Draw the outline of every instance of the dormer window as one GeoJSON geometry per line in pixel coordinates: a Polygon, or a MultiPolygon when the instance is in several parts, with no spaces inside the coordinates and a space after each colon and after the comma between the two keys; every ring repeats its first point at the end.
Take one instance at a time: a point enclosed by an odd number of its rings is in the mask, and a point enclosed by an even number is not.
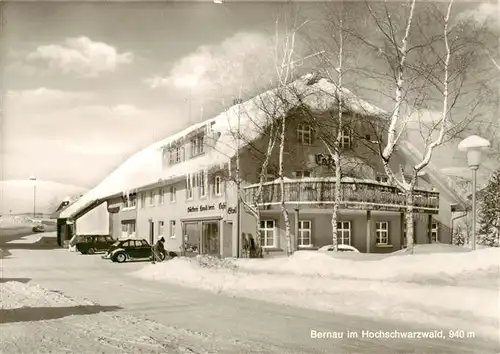
{"type": "Polygon", "coordinates": [[[312,143],[312,129],[310,125],[308,124],[299,124],[297,128],[297,138],[299,143],[305,145],[311,145],[312,143]]]}
{"type": "Polygon", "coordinates": [[[179,144],[175,146],[174,146],[169,149],[169,164],[171,165],[182,162],[181,161],[181,156],[182,156],[181,152],[182,148],[180,144],[179,144]]]}
{"type": "Polygon", "coordinates": [[[311,177],[311,175],[310,171],[306,170],[299,170],[294,172],[294,177],[298,179],[307,178],[311,177]]]}
{"type": "Polygon", "coordinates": [[[194,157],[200,155],[204,153],[204,135],[203,133],[194,137],[190,140],[191,150],[191,157],[194,157]]]}
{"type": "Polygon", "coordinates": [[[387,176],[384,176],[380,175],[376,177],[376,181],[382,183],[388,183],[389,180],[387,176]]]}

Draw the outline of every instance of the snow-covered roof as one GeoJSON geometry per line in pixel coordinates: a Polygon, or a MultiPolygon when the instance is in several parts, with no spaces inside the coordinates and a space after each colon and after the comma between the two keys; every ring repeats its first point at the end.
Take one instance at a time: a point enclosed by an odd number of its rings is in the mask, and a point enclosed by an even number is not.
{"type": "MultiPolygon", "coordinates": [[[[274,88],[254,97],[243,103],[235,105],[215,117],[191,126],[180,132],[159,141],[134,154],[94,188],[84,195],[60,214],[59,218],[69,218],[98,200],[120,193],[127,193],[140,187],[150,185],[160,181],[184,176],[198,171],[227,163],[231,157],[235,156],[238,136],[238,119],[240,123],[240,147],[244,147],[248,143],[259,137],[262,133],[262,129],[270,123],[271,116],[276,119],[288,109],[302,104],[314,111],[323,112],[337,108],[336,94],[337,90],[336,84],[325,78],[317,78],[312,74],[307,74],[294,81],[284,88],[274,88]],[[213,140],[207,142],[211,147],[206,153],[198,157],[187,160],[164,169],[162,165],[162,159],[163,147],[173,143],[191,133],[203,128],[207,125],[211,126],[212,134],[206,138],[213,140]],[[275,114],[268,114],[271,108],[275,114]]],[[[344,110],[363,116],[377,116],[381,117],[387,115],[384,111],[357,97],[350,90],[343,88],[342,93],[344,110]]]]}
{"type": "MultiPolygon", "coordinates": [[[[262,129],[269,125],[271,119],[277,119],[288,109],[303,105],[316,112],[324,112],[337,109],[337,86],[328,79],[307,74],[292,82],[285,88],[269,90],[242,103],[233,106],[215,117],[189,127],[180,132],[158,141],[133,155],[94,188],[85,194],[81,198],[61,212],[58,218],[69,218],[97,201],[119,194],[126,194],[139,188],[165,180],[188,176],[199,171],[225,165],[236,154],[237,140],[240,135],[240,148],[258,138],[262,133],[262,129]],[[209,148],[204,154],[164,168],[162,160],[163,148],[207,126],[210,131],[206,137],[209,148]],[[271,109],[273,114],[268,113],[271,109]]],[[[387,112],[359,98],[346,88],[342,89],[343,109],[357,115],[383,118],[388,116],[387,112]]],[[[443,175],[430,163],[427,168],[431,173],[433,178],[454,199],[463,204],[463,200],[443,179],[443,175]]],[[[402,153],[418,161],[421,157],[421,153],[407,141],[402,146],[402,153]]]]}

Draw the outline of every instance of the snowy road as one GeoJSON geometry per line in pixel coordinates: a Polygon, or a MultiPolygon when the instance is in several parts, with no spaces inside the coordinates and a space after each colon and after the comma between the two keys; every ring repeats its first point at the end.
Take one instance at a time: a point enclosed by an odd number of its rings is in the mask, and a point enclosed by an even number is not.
{"type": "Polygon", "coordinates": [[[382,320],[377,322],[361,318],[296,308],[247,299],[232,298],[159,282],[152,282],[131,277],[129,273],[143,267],[148,263],[115,264],[101,259],[99,255],[85,256],[63,250],[21,250],[11,249],[12,257],[2,260],[3,278],[29,278],[32,282],[52,290],[57,290],[72,298],[85,298],[104,307],[116,306],[121,308],[111,313],[118,315],[140,317],[170,328],[174,327],[187,330],[191,333],[202,333],[206,338],[215,335],[218,339],[217,352],[229,352],[231,347],[222,343],[240,343],[240,352],[309,353],[384,353],[407,352],[458,353],[472,352],[481,353],[498,353],[498,344],[479,338],[455,339],[385,339],[361,338],[362,331],[376,332],[381,331],[424,331],[443,330],[447,334],[447,328],[427,328],[420,326],[411,326],[382,320]],[[350,338],[336,339],[311,339],[311,331],[322,331],[342,333],[355,332],[361,335],[356,339],[350,338]]]}

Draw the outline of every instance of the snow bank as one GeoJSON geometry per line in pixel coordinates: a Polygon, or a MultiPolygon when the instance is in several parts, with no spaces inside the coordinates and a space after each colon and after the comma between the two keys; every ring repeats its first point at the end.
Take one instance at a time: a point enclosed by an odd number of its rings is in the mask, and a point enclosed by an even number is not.
{"type": "Polygon", "coordinates": [[[34,284],[11,281],[0,284],[1,307],[3,314],[1,328],[0,353],[127,353],[194,353],[198,354],[209,353],[267,352],[262,344],[207,334],[164,325],[147,319],[112,311],[113,307],[102,306],[93,313],[93,307],[100,306],[86,300],[76,300],[34,284]],[[20,321],[18,312],[30,318],[30,321],[20,321]],[[62,307],[71,309],[56,309],[62,307]]]}
{"type": "MultiPolygon", "coordinates": [[[[215,117],[194,125],[180,132],[153,144],[133,155],[98,185],[60,213],[60,218],[66,218],[70,217],[80,210],[90,205],[97,200],[121,193],[126,193],[141,187],[156,183],[161,179],[165,180],[180,177],[206,169],[224,164],[236,154],[238,121],[240,126],[240,146],[243,147],[258,137],[262,133],[262,129],[270,123],[270,115],[265,112],[271,110],[277,119],[284,111],[284,106],[281,102],[287,102],[288,108],[298,104],[299,92],[303,102],[313,110],[322,112],[337,107],[336,99],[336,85],[324,78],[313,80],[313,75],[308,74],[291,83],[283,90],[271,89],[241,104],[235,105],[215,117]],[[206,153],[202,155],[163,169],[162,159],[163,148],[184,137],[206,126],[210,126],[207,138],[207,143],[210,147],[206,153]]],[[[343,96],[345,109],[351,112],[365,116],[385,116],[384,111],[355,96],[351,91],[344,89],[343,96]]]]}
{"type": "Polygon", "coordinates": [[[276,259],[264,259],[259,262],[249,259],[237,260],[238,268],[247,272],[254,273],[283,274],[368,280],[407,282],[427,282],[451,284],[479,273],[486,275],[494,275],[499,273],[500,265],[500,249],[496,248],[479,250],[475,252],[459,253],[429,253],[436,250],[435,246],[430,248],[416,248],[416,254],[405,257],[387,257],[383,259],[362,262],[354,260],[333,258],[330,253],[303,251],[296,252],[292,257],[276,259]]]}
{"type": "Polygon", "coordinates": [[[87,305],[93,305],[93,303],[87,300],[76,300],[54,291],[50,291],[38,285],[30,283],[23,283],[15,281],[8,281],[3,283],[0,289],[0,293],[1,305],[3,309],[12,309],[26,307],[61,307],[87,305]]]}
{"type": "Polygon", "coordinates": [[[387,257],[381,260],[363,261],[337,259],[321,252],[297,252],[293,257],[261,260],[251,259],[228,261],[181,258],[149,266],[131,274],[144,279],[172,282],[191,287],[222,293],[326,311],[330,311],[365,317],[414,322],[437,328],[470,328],[487,336],[496,336],[498,325],[498,279],[500,264],[500,249],[484,249],[476,252],[432,254],[387,257]],[[477,277],[483,280],[481,284],[458,286],[464,277],[477,277]]]}

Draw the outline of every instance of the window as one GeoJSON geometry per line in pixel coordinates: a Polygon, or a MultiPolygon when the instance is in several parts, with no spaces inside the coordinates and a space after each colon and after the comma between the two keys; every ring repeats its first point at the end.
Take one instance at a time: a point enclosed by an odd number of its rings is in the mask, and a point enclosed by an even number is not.
{"type": "Polygon", "coordinates": [[[438,234],[439,230],[439,228],[438,223],[432,223],[431,226],[431,242],[436,243],[434,242],[439,242],[438,234]]]}
{"type": "Polygon", "coordinates": [[[351,245],[351,222],[349,221],[344,221],[340,222],[337,222],[337,240],[338,244],[345,245],[351,245]]]}
{"type": "Polygon", "coordinates": [[[350,148],[351,146],[351,137],[350,133],[348,129],[342,129],[340,140],[340,144],[339,147],[345,149],[350,148]]]}
{"type": "Polygon", "coordinates": [[[169,235],[171,238],[175,238],[176,221],[175,220],[171,220],[169,223],[169,235]]]}
{"type": "Polygon", "coordinates": [[[260,225],[261,243],[262,247],[274,247],[275,245],[275,221],[273,220],[262,220],[260,225]]]}
{"type": "Polygon", "coordinates": [[[151,206],[155,205],[154,204],[154,191],[152,190],[150,191],[149,192],[148,201],[148,205],[151,206]]]}
{"type": "Polygon", "coordinates": [[[311,145],[312,143],[312,129],[310,125],[306,124],[299,124],[297,128],[297,138],[299,143],[302,144],[307,145],[311,145]]]}
{"type": "Polygon", "coordinates": [[[388,183],[388,177],[386,176],[377,176],[376,179],[377,182],[384,183],[388,183]]]}
{"type": "Polygon", "coordinates": [[[158,221],[158,236],[163,236],[164,234],[164,221],[158,221]]]}
{"type": "Polygon", "coordinates": [[[191,176],[188,176],[187,180],[186,181],[186,199],[189,200],[193,199],[193,181],[191,176]]]}
{"type": "Polygon", "coordinates": [[[207,191],[207,173],[204,171],[203,171],[199,173],[198,177],[199,181],[198,186],[199,184],[199,194],[200,198],[202,198],[206,197],[207,191]]]}
{"type": "Polygon", "coordinates": [[[124,208],[135,208],[137,204],[136,200],[136,196],[134,195],[129,195],[129,196],[125,198],[124,204],[124,208]]]}
{"type": "Polygon", "coordinates": [[[121,223],[122,229],[122,238],[131,238],[135,237],[136,227],[136,226],[135,222],[121,223]]]}
{"type": "Polygon", "coordinates": [[[388,224],[390,223],[383,221],[385,222],[377,222],[375,223],[376,229],[376,243],[379,245],[388,245],[389,243],[389,231],[388,224]]]}
{"type": "Polygon", "coordinates": [[[191,145],[191,157],[194,157],[204,153],[204,134],[201,134],[191,139],[190,143],[191,145]]]}
{"type": "Polygon", "coordinates": [[[169,164],[172,165],[181,162],[181,150],[182,148],[180,144],[179,144],[174,147],[170,148],[169,153],[169,164]]]}
{"type": "Polygon", "coordinates": [[[129,234],[130,236],[134,236],[136,231],[136,225],[135,223],[131,223],[127,225],[129,225],[129,234]]]}
{"type": "Polygon", "coordinates": [[[222,194],[222,180],[221,176],[215,176],[214,183],[214,191],[216,196],[221,196],[222,194]]]}
{"type": "Polygon", "coordinates": [[[311,241],[311,221],[308,221],[303,220],[299,221],[299,228],[298,233],[299,231],[298,240],[298,245],[301,246],[312,246],[311,241]]]}
{"type": "Polygon", "coordinates": [[[141,208],[144,208],[145,206],[146,201],[146,197],[145,193],[142,193],[141,196],[141,208]]]}
{"type": "Polygon", "coordinates": [[[175,202],[176,200],[176,187],[172,186],[170,188],[170,202],[175,202]]]}
{"type": "Polygon", "coordinates": [[[165,189],[161,188],[159,190],[159,204],[163,204],[164,202],[164,190],[165,189]]]}
{"type": "Polygon", "coordinates": [[[311,175],[310,171],[304,170],[297,170],[299,171],[295,171],[295,177],[299,179],[311,177],[311,175]]]}

